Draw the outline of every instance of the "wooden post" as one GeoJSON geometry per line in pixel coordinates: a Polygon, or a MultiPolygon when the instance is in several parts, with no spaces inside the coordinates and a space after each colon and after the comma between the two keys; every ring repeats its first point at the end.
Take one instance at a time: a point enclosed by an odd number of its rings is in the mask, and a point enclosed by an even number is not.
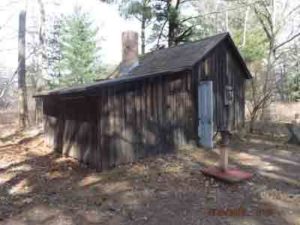
{"type": "Polygon", "coordinates": [[[229,139],[230,133],[227,131],[222,131],[221,134],[221,138],[222,138],[221,142],[220,151],[220,157],[219,166],[222,171],[226,171],[228,167],[228,146],[230,142],[230,137],[229,139]]]}
{"type": "Polygon", "coordinates": [[[226,146],[221,146],[220,151],[221,155],[220,156],[220,165],[219,165],[221,170],[224,171],[226,171],[228,167],[228,150],[226,146]]]}

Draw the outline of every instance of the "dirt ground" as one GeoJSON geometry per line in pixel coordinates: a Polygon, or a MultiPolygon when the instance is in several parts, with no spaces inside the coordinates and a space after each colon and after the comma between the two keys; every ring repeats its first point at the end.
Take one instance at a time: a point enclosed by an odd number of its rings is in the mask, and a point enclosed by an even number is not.
{"type": "Polygon", "coordinates": [[[255,173],[254,177],[250,180],[240,184],[228,184],[217,182],[202,175],[199,169],[205,166],[215,164],[218,158],[218,150],[210,151],[189,146],[181,149],[178,153],[145,159],[130,165],[124,165],[107,172],[98,173],[79,164],[74,160],[67,158],[62,158],[45,147],[42,135],[24,143],[8,145],[0,147],[0,224],[27,224],[51,224],[56,225],[79,224],[102,224],[111,225],[115,224],[150,225],[177,225],[181,224],[200,225],[300,225],[300,148],[253,136],[247,137],[245,141],[233,141],[230,153],[230,164],[255,173]]]}

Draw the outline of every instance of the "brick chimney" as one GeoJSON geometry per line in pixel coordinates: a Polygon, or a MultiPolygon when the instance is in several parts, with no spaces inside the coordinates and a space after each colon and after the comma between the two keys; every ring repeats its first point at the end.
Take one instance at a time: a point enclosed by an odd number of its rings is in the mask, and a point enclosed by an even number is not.
{"type": "Polygon", "coordinates": [[[122,61],[120,65],[120,71],[119,71],[121,76],[125,76],[128,75],[131,70],[138,65],[138,33],[133,31],[126,31],[122,33],[122,61]]]}

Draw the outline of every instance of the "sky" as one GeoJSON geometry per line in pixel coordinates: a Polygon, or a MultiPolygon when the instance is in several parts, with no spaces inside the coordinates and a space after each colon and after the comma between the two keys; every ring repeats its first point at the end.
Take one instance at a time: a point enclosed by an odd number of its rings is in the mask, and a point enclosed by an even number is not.
{"type": "MultiPolygon", "coordinates": [[[[88,12],[95,25],[98,26],[99,30],[97,39],[103,39],[101,43],[102,48],[101,53],[103,63],[108,64],[117,64],[121,59],[121,33],[127,30],[131,30],[139,32],[139,25],[138,21],[132,20],[126,20],[119,15],[118,6],[114,5],[110,5],[100,2],[100,0],[44,0],[45,2],[46,13],[56,14],[58,15],[61,13],[66,15],[72,13],[75,6],[81,6],[84,12],[88,12]],[[53,4],[56,2],[60,4],[57,5],[53,4]]],[[[24,5],[20,4],[20,0],[0,0],[0,26],[0,67],[6,67],[12,69],[16,68],[17,62],[17,50],[18,44],[17,40],[18,30],[18,14],[24,5]]],[[[27,15],[27,22],[28,30],[39,21],[34,20],[38,15],[37,0],[28,0],[27,7],[28,14],[27,15]]],[[[31,40],[29,34],[27,40],[31,40]]]]}
{"type": "MultiPolygon", "coordinates": [[[[95,25],[99,28],[98,39],[104,39],[101,44],[102,50],[101,52],[103,64],[116,64],[120,62],[121,58],[121,34],[123,31],[130,30],[140,32],[140,27],[137,20],[126,20],[120,17],[117,5],[107,4],[100,1],[102,0],[43,0],[45,3],[46,13],[51,15],[54,14],[58,15],[63,14],[71,14],[75,6],[81,6],[84,12],[88,12],[95,25]]],[[[15,70],[17,63],[17,52],[18,44],[17,40],[18,30],[18,15],[20,11],[25,4],[26,0],[0,0],[0,69],[4,67],[8,68],[10,70],[15,70]]],[[[27,0],[27,19],[28,17],[27,26],[28,31],[39,22],[35,19],[39,17],[39,12],[37,2],[39,0],[27,0]]],[[[299,16],[293,19],[287,27],[286,32],[282,33],[283,40],[286,39],[286,35],[290,33],[291,26],[293,28],[299,29],[299,16]]],[[[293,9],[300,0],[277,0],[280,2],[288,2],[293,9]]],[[[183,11],[190,16],[195,13],[190,8],[183,11]]],[[[30,41],[30,35],[28,34],[26,39],[30,41]]],[[[278,5],[278,10],[281,10],[282,6],[278,5]]]]}

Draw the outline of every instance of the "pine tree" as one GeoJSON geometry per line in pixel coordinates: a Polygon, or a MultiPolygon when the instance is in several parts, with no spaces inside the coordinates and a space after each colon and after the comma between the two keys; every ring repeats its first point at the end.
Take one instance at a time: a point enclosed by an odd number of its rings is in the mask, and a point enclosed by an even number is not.
{"type": "Polygon", "coordinates": [[[155,0],[154,7],[154,12],[156,21],[153,26],[153,33],[149,40],[156,40],[156,48],[160,48],[164,46],[160,42],[167,42],[169,47],[177,45],[184,42],[188,41],[191,36],[193,32],[194,25],[191,25],[188,21],[189,19],[182,15],[181,10],[183,4],[189,1],[177,0],[168,1],[162,0],[155,0]]]}
{"type": "Polygon", "coordinates": [[[62,23],[60,43],[61,43],[61,53],[62,57],[60,61],[60,68],[61,75],[59,79],[61,85],[66,86],[70,86],[76,84],[82,84],[87,83],[93,81],[96,77],[97,66],[99,49],[96,42],[96,36],[99,29],[93,28],[93,27],[87,14],[81,12],[80,8],[76,8],[73,15],[67,17],[63,19],[62,23]]]}

